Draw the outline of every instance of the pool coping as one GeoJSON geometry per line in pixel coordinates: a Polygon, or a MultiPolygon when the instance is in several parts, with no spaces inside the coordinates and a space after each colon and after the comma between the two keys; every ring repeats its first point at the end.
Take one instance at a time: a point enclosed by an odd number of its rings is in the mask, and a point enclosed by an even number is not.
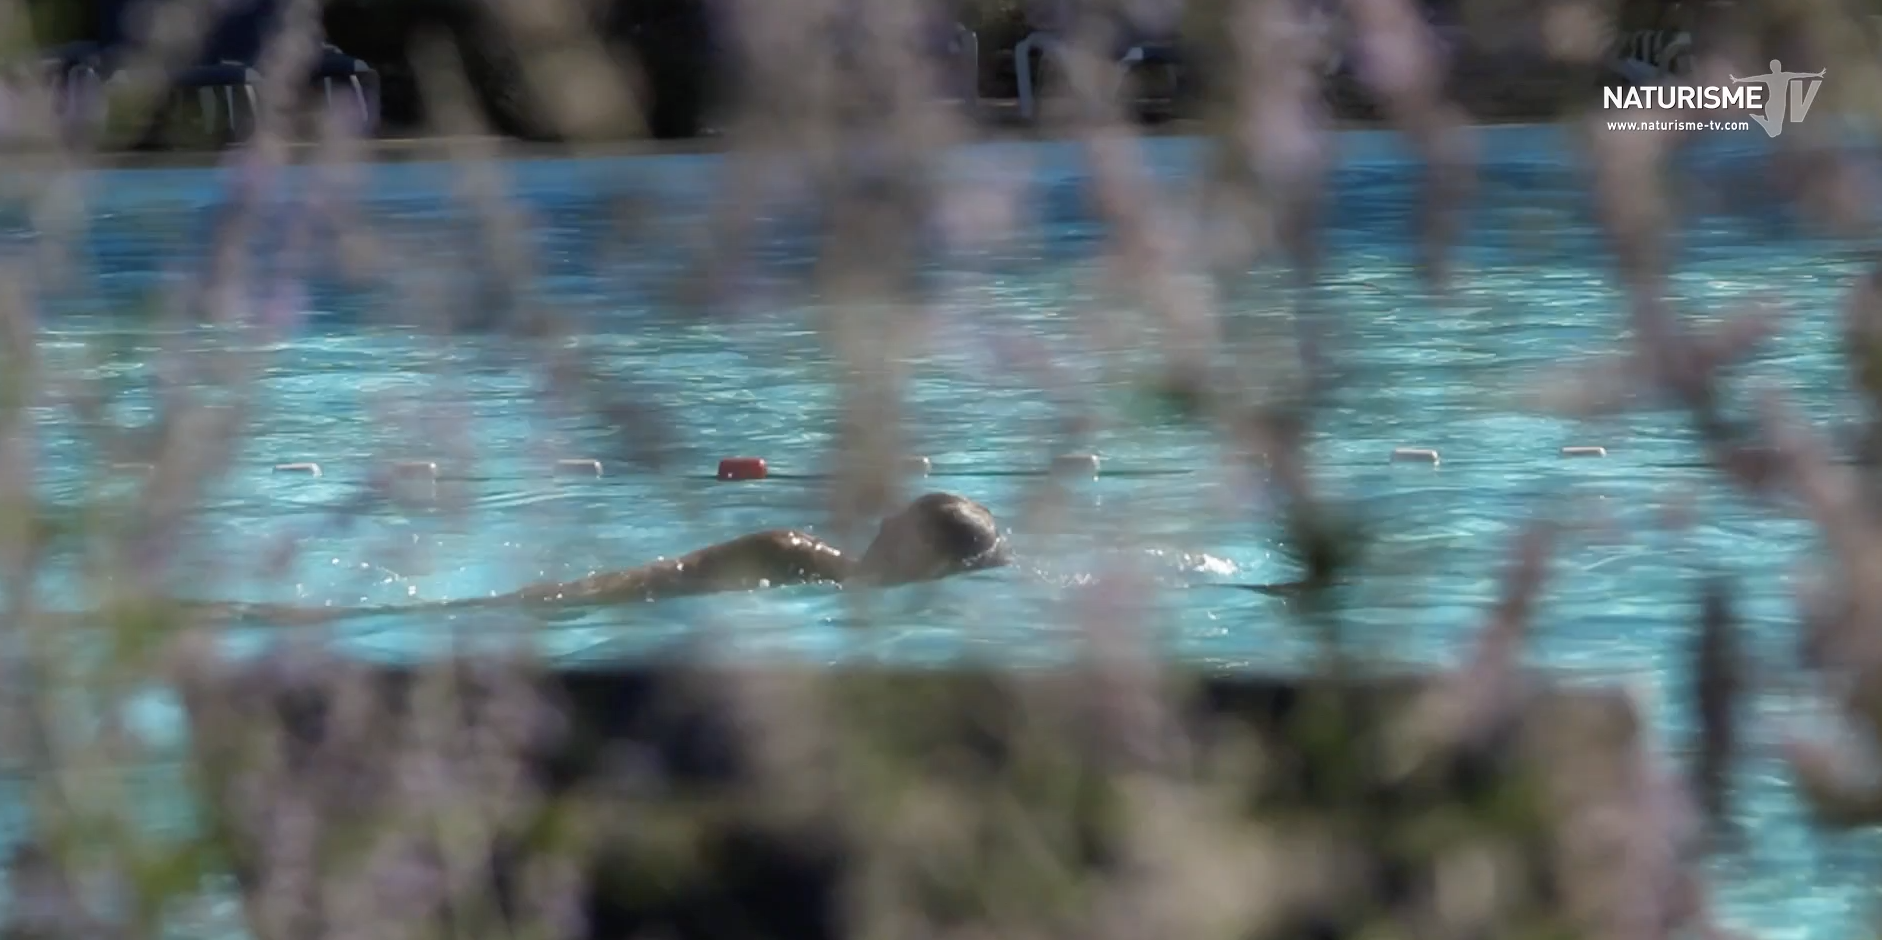
{"type": "MultiPolygon", "coordinates": [[[[510,163],[604,164],[628,160],[714,159],[734,149],[735,137],[717,136],[672,141],[636,140],[594,144],[548,144],[489,137],[461,138],[386,138],[365,143],[359,150],[359,163],[387,166],[441,164],[455,159],[463,146],[510,163]]],[[[1488,164],[1565,167],[1580,164],[1587,150],[1570,121],[1534,122],[1480,122],[1473,124],[1478,152],[1488,164]]],[[[76,162],[80,168],[114,176],[125,171],[227,170],[235,161],[232,151],[212,152],[114,153],[93,155],[83,161],[45,161],[46,154],[23,158],[14,168],[22,172],[69,170],[76,162]]],[[[1421,162],[1398,132],[1376,122],[1351,122],[1338,126],[1332,137],[1336,160],[1339,166],[1385,168],[1421,162]]],[[[995,128],[971,135],[960,143],[959,152],[984,155],[1020,147],[1075,159],[1078,139],[1053,129],[995,128]]],[[[1743,157],[1769,152],[1775,142],[1756,131],[1712,134],[1693,139],[1682,151],[1689,157],[1743,157]]],[[[1200,121],[1171,121],[1139,129],[1139,138],[1153,154],[1173,155],[1207,136],[1200,121]]],[[[307,142],[288,145],[288,163],[302,165],[313,163],[317,148],[307,142]]]]}
{"type": "MultiPolygon", "coordinates": [[[[676,140],[638,139],[585,144],[534,142],[494,136],[462,138],[422,137],[384,137],[362,143],[360,159],[375,163],[424,162],[445,158],[453,145],[474,144],[481,150],[512,160],[566,159],[606,159],[630,157],[722,154],[733,149],[735,137],[716,134],[676,140]]],[[[217,167],[227,162],[231,151],[179,150],[175,151],[116,151],[89,155],[89,161],[95,169],[172,169],[217,167]]],[[[978,128],[964,141],[965,145],[1026,143],[1069,144],[1077,140],[1062,127],[1038,127],[995,125],[978,128]]],[[[1139,126],[1136,134],[1145,139],[1200,137],[1206,132],[1203,121],[1180,119],[1139,126]]],[[[1487,121],[1472,123],[1475,128],[1532,131],[1557,127],[1561,121],[1487,121]]],[[[1385,123],[1373,121],[1341,121],[1335,128],[1342,138],[1350,134],[1395,134],[1385,123]]],[[[292,162],[306,162],[318,149],[312,142],[294,142],[287,147],[292,162]]]]}

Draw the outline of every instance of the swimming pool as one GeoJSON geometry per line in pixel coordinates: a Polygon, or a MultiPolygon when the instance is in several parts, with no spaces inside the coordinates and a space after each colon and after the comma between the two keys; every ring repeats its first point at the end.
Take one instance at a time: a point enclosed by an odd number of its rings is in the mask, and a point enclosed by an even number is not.
{"type": "MultiPolygon", "coordinates": [[[[198,560],[177,559],[198,596],[320,604],[391,604],[488,594],[643,561],[758,528],[813,525],[823,516],[838,403],[802,298],[775,285],[805,260],[802,227],[783,217],[758,242],[761,259],[721,318],[685,321],[664,303],[686,227],[702,213],[718,157],[505,163],[501,175],[526,216],[539,274],[532,302],[555,306],[581,326],[566,342],[671,418],[659,473],[632,463],[653,440],[545,406],[542,375],[515,340],[490,330],[437,339],[415,313],[428,298],[475,313],[480,293],[446,168],[422,163],[371,167],[357,211],[385,240],[377,255],[408,294],[338,287],[326,277],[277,306],[290,335],[268,354],[264,407],[229,476],[215,484],[198,560]],[[378,507],[342,531],[325,522],[371,475],[400,459],[437,462],[436,499],[378,507]],[[762,455],[777,476],[755,484],[712,481],[718,458],[762,455]],[[648,220],[606,252],[597,249],[627,204],[648,220]],[[557,459],[602,460],[601,477],[555,476],[557,459]],[[284,575],[264,565],[282,544],[299,549],[284,575]],[[270,472],[284,462],[318,462],[320,477],[270,472]],[[204,559],[257,558],[252,571],[204,559]]],[[[1459,295],[1448,307],[1426,302],[1407,264],[1412,172],[1387,135],[1350,131],[1329,224],[1329,297],[1346,318],[1363,383],[1341,399],[1316,450],[1326,478],[1377,527],[1384,573],[1352,594],[1358,622],[1390,656],[1434,660],[1479,619],[1513,526],[1562,495],[1585,498],[1637,536],[1575,545],[1562,557],[1539,630],[1538,655],[1555,664],[1631,675],[1663,703],[1683,695],[1679,661],[1696,563],[1709,560],[1737,576],[1762,655],[1788,658],[1788,564],[1811,544],[1808,529],[1717,495],[1678,416],[1650,413],[1589,427],[1524,412],[1520,397],[1544,371],[1617,346],[1623,319],[1578,181],[1548,129],[1486,129],[1484,190],[1458,259],[1459,295]],[[1649,530],[1664,500],[1703,483],[1704,524],[1682,539],[1649,530]],[[1440,450],[1441,465],[1389,464],[1390,451],[1409,446],[1440,450]],[[1565,445],[1605,446],[1605,459],[1563,460],[1565,445]]],[[[907,451],[930,457],[934,475],[909,485],[964,492],[1014,520],[1055,447],[1057,404],[1015,365],[1022,346],[1048,351],[1103,420],[1079,448],[1101,454],[1104,473],[1072,486],[1065,532],[1016,531],[1027,565],[892,596],[866,631],[841,593],[812,588],[617,608],[561,624],[542,641],[558,656],[614,655],[714,627],[739,654],[824,660],[977,656],[1022,662],[1048,650],[1080,589],[1122,560],[1144,561],[1160,586],[1149,615],[1175,657],[1233,668],[1283,663],[1303,648],[1274,600],[1213,585],[1289,578],[1255,494],[1210,433],[1146,417],[1129,379],[1103,369],[1080,324],[1092,297],[1099,227],[1078,200],[1080,160],[1070,144],[990,144],[962,155],[967,181],[1024,180],[1030,224],[945,273],[930,322],[937,345],[917,366],[908,404],[907,451]]],[[[152,292],[178,281],[229,186],[227,170],[102,172],[94,180],[88,264],[99,296],[51,299],[43,311],[44,358],[74,368],[103,343],[124,354],[103,368],[126,393],[119,419],[146,421],[164,346],[215,343],[211,334],[154,327],[152,292]]],[[[1851,413],[1829,329],[1855,254],[1805,235],[1757,201],[1697,214],[1685,232],[1676,286],[1695,315],[1764,293],[1789,303],[1793,327],[1749,368],[1819,419],[1851,413]]],[[[1866,870],[1805,836],[1775,764],[1762,759],[1749,779],[1754,857],[1727,873],[1727,911],[1767,937],[1830,937],[1856,922],[1866,870]]],[[[364,656],[408,658],[439,648],[441,621],[387,616],[342,623],[340,642],[364,656]]],[[[77,497],[90,456],[63,412],[44,409],[45,487],[56,500],[77,497]]],[[[1200,151],[1195,140],[1145,140],[1146,164],[1179,193],[1200,151]]],[[[1758,141],[1739,137],[1684,158],[1695,168],[1741,181],[1758,141]]],[[[1258,296],[1231,307],[1231,332],[1272,330],[1258,296]]],[[[1670,704],[1654,716],[1671,733],[1686,721],[1670,704]]],[[[75,606],[82,591],[54,585],[75,606]]]]}

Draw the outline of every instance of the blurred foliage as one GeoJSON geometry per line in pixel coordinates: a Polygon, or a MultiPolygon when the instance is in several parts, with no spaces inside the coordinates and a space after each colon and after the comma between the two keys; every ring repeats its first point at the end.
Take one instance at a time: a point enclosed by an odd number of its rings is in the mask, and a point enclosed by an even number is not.
{"type": "MultiPolygon", "coordinates": [[[[1311,462],[1316,400],[1273,402],[1218,375],[1213,300],[1196,301],[1157,205],[1115,143],[1130,134],[1096,106],[1064,126],[1091,158],[1087,206],[1110,239],[1102,263],[1133,315],[1118,346],[1169,353],[1126,384],[1143,423],[1219,435],[1269,497],[1271,539],[1301,574],[1289,585],[1236,585],[1285,598],[1277,611],[1330,655],[1286,678],[1167,668],[1133,582],[1081,584],[1064,607],[1016,609],[1011,619],[1066,639],[1070,663],[1053,670],[742,670],[679,666],[587,670],[464,656],[417,672],[344,662],[317,648],[320,635],[279,625],[271,655],[233,666],[221,646],[240,607],[174,599],[177,582],[214,584],[215,563],[166,572],[191,544],[187,525],[220,467],[192,464],[240,435],[212,423],[241,397],[238,380],[175,383],[145,447],[125,445],[64,370],[36,362],[40,310],[26,298],[0,293],[0,544],[6,751],[29,791],[11,881],[17,922],[41,906],[86,912],[112,930],[18,929],[16,935],[251,935],[259,940],[345,935],[1068,937],[1654,938],[1713,927],[1680,811],[1684,780],[1662,767],[1637,703],[1613,687],[1570,693],[1521,669],[1553,542],[1527,529],[1458,666],[1408,679],[1343,630],[1347,587],[1378,573],[1386,534],[1356,507],[1324,493],[1311,462]],[[69,408],[106,443],[154,463],[120,499],[103,472],[81,510],[39,504],[25,457],[34,409],[69,408]],[[140,695],[179,686],[190,724],[183,754],[136,739],[124,718],[140,695]],[[200,818],[152,836],[139,817],[179,785],[139,789],[131,771],[185,765],[200,818]],[[37,611],[36,579],[52,554],[79,558],[86,612],[37,611]],[[202,899],[235,891],[241,914],[192,912],[202,899]]],[[[853,387],[836,502],[887,489],[881,406],[904,355],[899,291],[918,256],[910,231],[997,235],[1001,213],[946,215],[982,193],[940,188],[931,155],[977,129],[916,99],[899,50],[814,57],[846,15],[805,22],[790,7],[754,4],[753,95],[733,96],[703,3],[684,0],[618,6],[343,0],[324,6],[326,37],[382,69],[393,123],[439,128],[486,251],[448,258],[449,273],[479,272],[474,302],[533,296],[520,243],[531,221],[500,200],[457,91],[460,78],[489,125],[514,137],[589,139],[567,117],[631,84],[655,136],[688,136],[736,103],[749,106],[703,254],[738,254],[755,180],[773,171],[836,208],[812,238],[814,326],[853,387]],[[596,40],[604,61],[557,73],[576,40],[596,40]],[[801,167],[764,162],[765,147],[796,148],[801,167]],[[459,56],[420,56],[441,37],[459,56]]],[[[1449,219],[1469,192],[1445,132],[1475,119],[1572,114],[1594,93],[1598,61],[1543,61],[1548,5],[1477,1],[1455,70],[1427,75],[1407,53],[1398,82],[1325,88],[1343,117],[1390,115],[1429,170],[1415,224],[1429,294],[1443,296],[1449,219]]],[[[1189,25],[1222,111],[1206,130],[1223,154],[1215,210],[1249,191],[1249,263],[1224,266],[1226,282],[1280,255],[1307,286],[1315,279],[1308,98],[1229,66],[1285,60],[1295,35],[1198,2],[1189,25]]],[[[1635,349],[1597,391],[1647,385],[1717,438],[1715,377],[1749,342],[1668,327],[1656,291],[1658,164],[1591,150],[1604,224],[1627,273],[1635,349]]],[[[649,452],[636,468],[661,466],[662,403],[586,362],[548,302],[501,344],[540,370],[544,397],[649,452]]],[[[1741,695],[1733,591],[1721,582],[1703,592],[1695,660],[1703,812],[1726,817],[1741,695]]],[[[1835,551],[1858,552],[1863,514],[1780,421],[1768,452],[1705,440],[1726,484],[1793,483],[1835,551]]],[[[1847,709],[1874,722],[1882,672],[1860,630],[1874,626],[1873,559],[1856,559],[1805,635],[1820,662],[1858,674],[1847,709]]],[[[1756,54],[1801,46],[1839,64],[1864,52],[1851,8],[1774,3],[1722,18],[1718,33],[1756,54]]],[[[1805,798],[1822,819],[1854,827],[1882,818],[1874,790],[1848,784],[1821,753],[1797,759],[1805,798]]],[[[1004,98],[1026,16],[1016,3],[984,3],[963,14],[982,37],[982,91],[1004,98]]],[[[1845,341],[1854,383],[1876,392],[1876,305],[1855,303],[1845,341]]],[[[218,298],[248,275],[208,266],[186,315],[229,327],[218,298]]],[[[31,8],[41,39],[82,38],[94,25],[47,0],[31,8]]],[[[1593,3],[1580,12],[1633,28],[1678,18],[1666,7],[1593,3]]],[[[158,120],[165,144],[219,146],[181,113],[158,120]]],[[[242,358],[207,340],[200,375],[241,377],[242,358]]],[[[1064,484],[1044,474],[1032,498],[1049,532],[1064,484]]],[[[1341,373],[1300,352],[1300,370],[1320,397],[1341,373]]],[[[1355,3],[1384,22],[1371,40],[1392,41],[1392,5],[1355,3]]],[[[0,284],[24,292],[37,268],[21,261],[0,284]]],[[[437,342],[470,302],[452,295],[437,342]]],[[[243,157],[285,160],[267,137],[243,157]]],[[[513,327],[497,302],[481,329],[513,327]]],[[[1069,439],[1092,419],[1064,408],[1069,439]]],[[[60,163],[83,164],[77,150],[44,147],[60,163]]],[[[334,511],[344,525],[375,492],[334,511]]],[[[1869,107],[1854,81],[1841,108],[1869,107]]]]}
{"type": "MultiPolygon", "coordinates": [[[[1188,936],[1370,936],[1393,925],[1459,917],[1433,889],[1460,859],[1497,866],[1490,907],[1468,912],[1469,929],[1523,937],[1558,936],[1564,915],[1551,901],[1565,875],[1532,775],[1556,775],[1552,754],[1594,763],[1622,753],[1564,719],[1575,711],[1539,703],[1500,757],[1430,765],[1416,777],[1381,775],[1395,732],[1377,719],[1413,701],[1417,686],[1395,681],[1343,686],[1339,698],[1369,717],[1360,725],[1328,727],[1315,689],[1249,678],[1210,678],[1168,688],[1123,689],[1103,672],[1018,679],[959,672],[875,671],[802,679],[788,725],[746,716],[722,694],[683,693],[768,679],[651,667],[568,674],[545,685],[576,726],[541,759],[512,754],[551,799],[488,837],[510,847],[496,857],[499,886],[535,862],[572,858],[592,879],[585,903],[591,936],[846,936],[924,929],[1083,936],[1120,916],[1188,936]],[[1134,694],[1162,698],[1179,709],[1158,740],[1134,741],[1107,711],[1134,694]],[[817,772],[755,756],[778,749],[817,760],[817,772]],[[735,726],[757,719],[779,736],[742,742],[735,726]],[[625,688],[649,707],[609,715],[625,688]]],[[[268,702],[299,703],[281,759],[306,768],[337,735],[302,681],[271,688],[266,669],[223,685],[192,687],[210,802],[219,819],[248,821],[229,830],[251,891],[313,892],[320,884],[366,876],[358,862],[338,861],[298,889],[277,881],[287,874],[255,853],[258,820],[234,791],[263,765],[238,756],[267,738],[268,702]]],[[[356,798],[316,809],[318,825],[354,829],[376,805],[399,806],[400,796],[356,798]]],[[[375,714],[388,747],[417,725],[394,694],[375,714]]],[[[412,758],[373,747],[372,779],[396,779],[412,758]]],[[[349,915],[305,892],[298,908],[315,923],[349,915]]],[[[474,678],[457,688],[473,710],[491,688],[474,678]]],[[[478,773],[472,754],[446,750],[455,773],[478,773]]]]}

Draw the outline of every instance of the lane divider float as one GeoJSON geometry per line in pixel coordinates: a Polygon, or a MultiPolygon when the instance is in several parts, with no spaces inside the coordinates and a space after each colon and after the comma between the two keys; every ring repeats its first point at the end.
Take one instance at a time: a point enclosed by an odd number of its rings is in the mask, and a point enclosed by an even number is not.
{"type": "Polygon", "coordinates": [[[581,458],[557,460],[554,466],[554,471],[557,476],[584,476],[601,477],[603,473],[603,465],[601,460],[581,458]]]}
{"type": "Polygon", "coordinates": [[[753,457],[729,457],[721,460],[718,465],[717,479],[724,481],[752,481],[766,479],[769,475],[767,462],[763,458],[753,457]]]}
{"type": "MultiPolygon", "coordinates": [[[[1040,477],[1044,476],[1099,477],[1103,463],[1100,456],[1089,453],[1074,453],[1055,456],[1047,470],[937,470],[927,456],[912,455],[900,458],[899,468],[909,476],[1012,477],[1040,477]]],[[[720,459],[715,476],[718,481],[741,482],[770,479],[803,480],[823,479],[823,475],[775,474],[763,457],[737,456],[720,459]]],[[[436,481],[440,478],[438,462],[427,460],[404,460],[391,463],[391,477],[400,482],[436,481]]],[[[554,461],[552,473],[558,477],[603,477],[606,471],[602,461],[594,458],[565,458],[554,461]]],[[[1390,463],[1418,464],[1435,467],[1441,465],[1441,452],[1431,447],[1399,447],[1390,451],[1390,463]]],[[[325,475],[321,464],[310,460],[272,465],[274,474],[320,478],[325,475]]],[[[1571,459],[1603,458],[1609,455],[1606,447],[1595,445],[1561,446],[1558,456],[1571,459]]],[[[1107,476],[1130,477],[1180,476],[1196,472],[1189,469],[1143,469],[1110,471],[1107,476]]],[[[150,475],[156,469],[150,464],[129,463],[112,466],[118,472],[150,475]]]]}
{"type": "Polygon", "coordinates": [[[406,460],[392,463],[392,470],[395,477],[406,480],[429,480],[436,481],[438,477],[438,466],[436,462],[424,460],[406,460]]]}
{"type": "Polygon", "coordinates": [[[1095,477],[1099,475],[1101,464],[1100,458],[1096,454],[1080,453],[1059,455],[1053,459],[1051,469],[1054,474],[1064,476],[1084,476],[1095,477]]]}

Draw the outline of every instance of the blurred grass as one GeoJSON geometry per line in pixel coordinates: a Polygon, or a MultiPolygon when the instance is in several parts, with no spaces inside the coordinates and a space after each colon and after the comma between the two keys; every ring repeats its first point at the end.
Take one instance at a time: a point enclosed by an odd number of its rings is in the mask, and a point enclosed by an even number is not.
{"type": "MultiPolygon", "coordinates": [[[[677,668],[545,677],[546,664],[460,660],[415,676],[332,662],[307,630],[282,626],[275,658],[226,673],[215,645],[230,625],[169,598],[207,468],[190,462],[230,444],[217,419],[246,400],[244,361],[217,346],[189,361],[210,379],[177,388],[151,429],[174,435],[147,452],[157,482],[73,509],[42,506],[32,494],[32,407],[67,408],[110,388],[36,363],[35,284],[0,302],[0,591],[6,597],[4,755],[29,784],[11,883],[13,936],[154,936],[205,929],[182,912],[235,883],[246,931],[259,940],[328,936],[629,936],[628,924],[686,937],[1578,937],[1635,940],[1709,928],[1673,809],[1655,801],[1658,767],[1634,704],[1614,690],[1572,696],[1516,676],[1529,606],[1544,587],[1517,545],[1502,599],[1460,671],[1412,680],[1380,676],[1379,656],[1344,637],[1341,587],[1385,570],[1369,520],[1320,492],[1311,459],[1315,369],[1214,383],[1215,301],[1187,292],[1180,259],[1121,147],[1136,129],[1073,68],[1084,111],[1056,126],[1095,156],[1090,185],[1119,289],[1104,298],[1139,315],[1128,338],[1170,353],[1136,382],[1146,419],[1213,429],[1271,481],[1280,547],[1304,574],[1288,616],[1328,647],[1325,673],[1225,679],[1163,664],[1131,599],[1100,583],[1044,616],[1079,642],[1076,666],[1039,674],[867,671],[793,676],[677,668]],[[187,759],[200,833],[149,835],[137,820],[169,796],[109,784],[114,773],[187,759]],[[189,704],[189,754],[164,753],[124,729],[133,697],[174,682],[189,704]],[[37,580],[51,555],[87,556],[89,615],[42,615],[37,580]]],[[[833,512],[885,501],[890,470],[881,409],[918,334],[900,318],[921,215],[961,194],[938,178],[931,153],[975,133],[957,114],[930,109],[902,54],[844,60],[806,22],[849,22],[891,37],[907,27],[887,1],[844,10],[747,6],[743,55],[763,65],[771,109],[728,131],[727,217],[742,220],[737,186],[778,170],[777,140],[795,141],[803,187],[840,208],[819,238],[822,339],[853,390],[841,466],[859,468],[833,512]]],[[[640,446],[636,466],[658,470],[671,411],[655,394],[604,379],[564,343],[563,312],[535,297],[521,245],[531,223],[495,194],[486,129],[521,123],[582,145],[662,127],[634,58],[589,29],[596,9],[518,4],[445,10],[388,4],[374,48],[395,48],[409,76],[484,244],[456,260],[488,274],[498,301],[476,317],[480,329],[506,331],[572,411],[640,446]]],[[[1225,3],[1187,7],[1220,110],[1206,127],[1224,153],[1222,205],[1246,194],[1257,260],[1310,258],[1289,199],[1319,185],[1282,159],[1303,103],[1229,68],[1259,49],[1291,49],[1289,35],[1245,35],[1225,3]]],[[[1330,90],[1346,114],[1395,103],[1401,128],[1426,147],[1438,106],[1459,98],[1470,113],[1574,114],[1596,87],[1587,63],[1540,63],[1537,5],[1474,0],[1465,14],[1487,56],[1439,102],[1393,98],[1412,86],[1330,90]]],[[[1773,1],[1713,23],[1724,45],[1836,64],[1823,113],[1869,114],[1873,70],[1866,8],[1773,1]]],[[[990,95],[1009,79],[1000,58],[1027,30],[1017,3],[974,4],[990,95]]],[[[26,153],[81,176],[101,158],[87,145],[27,134],[26,153]]],[[[184,312],[195,322],[221,315],[203,300],[252,276],[233,264],[207,268],[184,312]]],[[[83,29],[72,5],[30,5],[38,41],[83,29]]],[[[132,91],[115,141],[149,118],[164,89],[132,91]]],[[[1587,10],[1635,27],[1666,17],[1646,3],[1587,10]]],[[[354,143],[329,122],[311,160],[340,161],[354,143]]],[[[282,158],[281,139],[264,136],[241,153],[261,166],[282,158]]],[[[121,460],[128,445],[93,419],[94,449],[121,460]]],[[[1275,322],[1311,319],[1291,294],[1266,312],[1275,322]]],[[[207,147],[184,112],[168,141],[207,147]]],[[[1624,181],[1657,193],[1660,181],[1643,162],[1624,181]]],[[[467,319],[454,309],[438,312],[437,343],[467,319]]],[[[706,236],[701,267],[738,250],[706,236]]],[[[1612,231],[1624,260],[1652,245],[1612,231]]],[[[1049,513],[1061,480],[1028,495],[1049,513]]]]}

